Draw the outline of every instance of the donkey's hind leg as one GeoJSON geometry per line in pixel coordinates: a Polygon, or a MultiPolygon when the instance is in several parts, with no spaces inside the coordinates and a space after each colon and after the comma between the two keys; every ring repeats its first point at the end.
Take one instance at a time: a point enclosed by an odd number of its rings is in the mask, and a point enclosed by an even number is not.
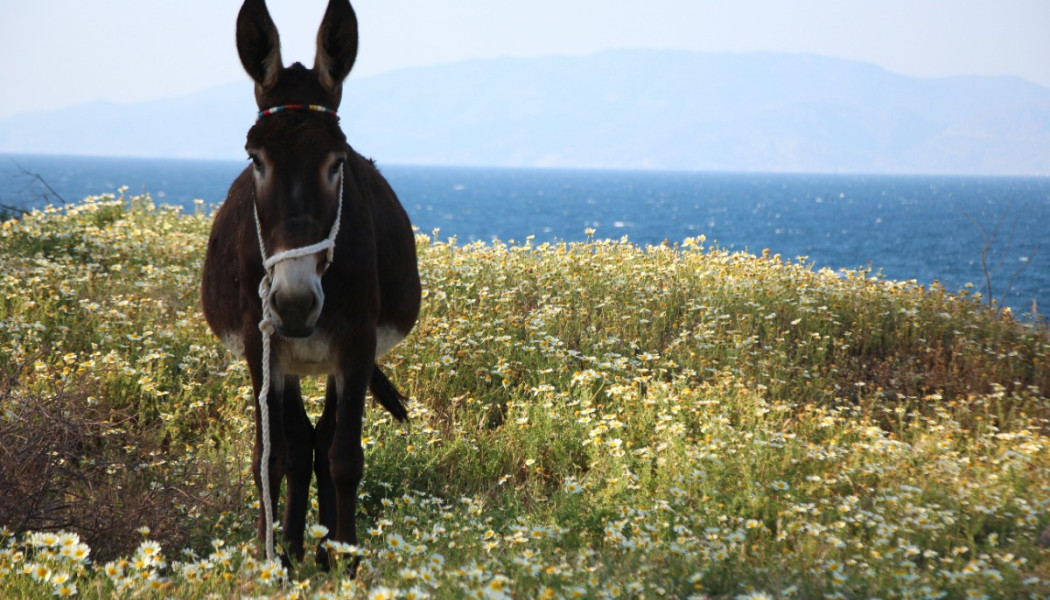
{"type": "Polygon", "coordinates": [[[286,441],[285,468],[287,479],[285,510],[283,523],[285,548],[289,556],[299,560],[303,557],[304,534],[306,515],[309,505],[309,491],[311,478],[314,446],[314,431],[304,406],[298,377],[288,376],[285,383],[283,398],[283,424],[286,441]]]}

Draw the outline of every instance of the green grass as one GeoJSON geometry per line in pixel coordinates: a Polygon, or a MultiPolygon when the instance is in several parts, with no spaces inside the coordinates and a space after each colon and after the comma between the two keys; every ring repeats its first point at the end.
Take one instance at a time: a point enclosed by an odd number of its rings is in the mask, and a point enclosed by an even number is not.
{"type": "MultiPolygon", "coordinates": [[[[153,207],[149,198],[98,197],[69,208],[36,212],[0,227],[0,597],[41,597],[76,590],[78,597],[451,598],[1019,598],[1050,597],[1050,552],[1036,542],[1050,523],[1050,334],[1039,318],[998,315],[973,296],[881,278],[865,271],[830,272],[772,254],[729,253],[694,237],[675,246],[639,247],[623,240],[537,245],[530,241],[463,245],[435,234],[416,236],[425,296],[417,329],[385,360],[388,374],[411,400],[411,423],[399,425],[371,403],[367,414],[358,577],[319,571],[311,560],[286,570],[262,563],[253,536],[256,500],[249,473],[253,415],[246,367],[221,350],[199,313],[198,277],[211,215],[153,207]]],[[[304,381],[309,412],[320,413],[324,381],[304,381]]]]}

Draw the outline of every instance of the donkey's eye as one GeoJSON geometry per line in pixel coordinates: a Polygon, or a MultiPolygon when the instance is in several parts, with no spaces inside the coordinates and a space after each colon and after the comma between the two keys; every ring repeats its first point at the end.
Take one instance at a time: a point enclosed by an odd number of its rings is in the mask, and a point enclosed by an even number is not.
{"type": "Polygon", "coordinates": [[[335,161],[330,168],[329,173],[329,177],[333,179],[337,177],[341,172],[345,163],[345,159],[340,158],[335,161]]]}
{"type": "Polygon", "coordinates": [[[249,160],[251,160],[256,171],[261,173],[264,169],[264,164],[262,160],[258,154],[253,153],[249,155],[249,160]]]}

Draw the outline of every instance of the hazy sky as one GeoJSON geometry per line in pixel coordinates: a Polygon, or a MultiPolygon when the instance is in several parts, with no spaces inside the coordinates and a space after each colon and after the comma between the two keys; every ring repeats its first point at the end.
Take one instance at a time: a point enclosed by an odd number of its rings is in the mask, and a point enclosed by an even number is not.
{"type": "MultiPolygon", "coordinates": [[[[352,79],[395,69],[482,57],[582,54],[613,48],[677,48],[704,51],[768,51],[807,52],[874,63],[897,73],[925,77],[969,74],[1016,75],[1050,88],[1050,1],[1042,0],[566,0],[354,0],[361,27],[361,49],[352,79]]],[[[244,78],[235,50],[234,37],[238,0],[0,0],[0,117],[28,110],[63,107],[98,99],[128,102],[184,94],[244,78]]],[[[270,0],[268,4],[280,31],[285,61],[312,64],[316,31],[324,11],[326,0],[270,0]]]]}

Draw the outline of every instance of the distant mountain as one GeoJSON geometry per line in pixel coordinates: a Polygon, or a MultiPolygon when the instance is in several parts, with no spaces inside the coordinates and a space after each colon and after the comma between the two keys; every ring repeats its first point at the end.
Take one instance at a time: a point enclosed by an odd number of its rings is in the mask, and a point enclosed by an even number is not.
{"type": "MultiPolygon", "coordinates": [[[[809,55],[756,53],[716,54],[670,51],[623,50],[578,57],[476,60],[440,66],[408,69],[348,81],[341,110],[345,130],[356,149],[384,163],[762,171],[1050,175],[1050,89],[1011,77],[961,77],[922,79],[896,75],[873,65],[809,55]]],[[[0,120],[0,152],[215,158],[240,158],[246,129],[255,118],[251,82],[245,81],[183,97],[128,105],[93,103],[63,110],[22,114],[0,120]]]]}
{"type": "Polygon", "coordinates": [[[28,112],[0,119],[0,152],[81,155],[189,158],[242,158],[245,134],[254,120],[254,98],[251,82],[238,82],[185,96],[132,104],[98,101],[60,110],[28,112]]]}

